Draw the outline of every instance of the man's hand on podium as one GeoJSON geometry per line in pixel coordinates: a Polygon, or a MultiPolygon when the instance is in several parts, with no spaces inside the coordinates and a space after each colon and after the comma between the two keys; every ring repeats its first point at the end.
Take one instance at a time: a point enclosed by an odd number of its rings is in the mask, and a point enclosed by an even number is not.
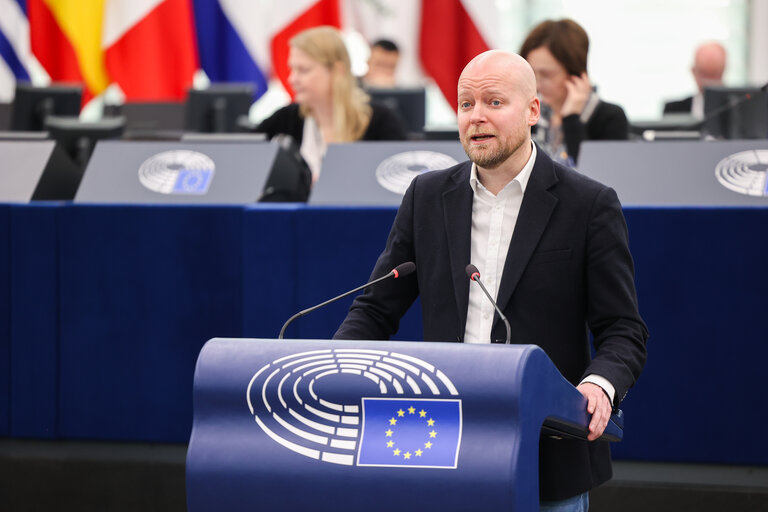
{"type": "Polygon", "coordinates": [[[599,386],[592,383],[586,382],[577,386],[577,390],[588,400],[587,410],[592,416],[589,426],[589,433],[587,439],[592,442],[597,439],[602,435],[611,416],[612,408],[609,400],[604,390],[599,386]]]}

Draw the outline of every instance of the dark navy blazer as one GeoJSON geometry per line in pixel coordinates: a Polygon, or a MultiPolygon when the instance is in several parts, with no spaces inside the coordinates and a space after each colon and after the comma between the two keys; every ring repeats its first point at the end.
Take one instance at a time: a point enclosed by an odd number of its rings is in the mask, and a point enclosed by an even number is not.
{"type": "MultiPolygon", "coordinates": [[[[626,225],[616,192],[609,188],[553,161],[539,149],[523,200],[503,271],[497,302],[511,323],[513,343],[535,344],[543,348],[566,378],[575,385],[587,374],[602,375],[615,386],[617,406],[639,375],[646,358],[647,329],[639,315],[626,225]],[[590,354],[589,331],[594,338],[595,358],[590,354]]],[[[445,170],[426,173],[413,180],[402,201],[385,247],[375,266],[372,277],[384,275],[401,262],[415,261],[416,274],[370,287],[356,299],[335,338],[386,340],[398,330],[399,320],[419,295],[421,300],[425,341],[463,341],[470,283],[464,268],[470,261],[471,225],[473,194],[469,181],[471,162],[465,162],[445,170]]],[[[587,490],[611,478],[610,455],[607,443],[544,438],[540,450],[540,486],[542,500],[564,499],[587,490]]],[[[491,339],[496,342],[505,340],[505,327],[496,314],[491,339]]]]}

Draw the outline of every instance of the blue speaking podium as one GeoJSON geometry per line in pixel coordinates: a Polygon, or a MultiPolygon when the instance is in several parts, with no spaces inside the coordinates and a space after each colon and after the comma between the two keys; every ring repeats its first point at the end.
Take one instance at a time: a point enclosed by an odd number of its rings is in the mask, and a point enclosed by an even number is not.
{"type": "MultiPolygon", "coordinates": [[[[187,506],[190,511],[280,510],[355,511],[439,511],[501,510],[538,511],[538,444],[540,433],[585,437],[589,418],[584,397],[566,381],[543,351],[534,345],[481,345],[477,344],[310,340],[218,339],[209,340],[200,353],[194,379],[194,422],[187,455],[187,506]]],[[[607,440],[621,440],[621,426],[611,422],[605,436],[607,440]]]]}

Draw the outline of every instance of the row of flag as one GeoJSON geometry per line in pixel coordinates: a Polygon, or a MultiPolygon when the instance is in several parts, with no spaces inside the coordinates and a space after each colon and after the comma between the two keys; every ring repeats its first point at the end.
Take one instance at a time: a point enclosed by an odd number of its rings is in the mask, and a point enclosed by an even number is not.
{"type": "Polygon", "coordinates": [[[370,40],[384,36],[396,40],[404,51],[416,54],[420,72],[434,80],[452,106],[456,104],[456,80],[462,68],[470,58],[494,45],[494,38],[482,21],[492,7],[493,0],[380,0],[367,2],[356,0],[0,0],[0,101],[10,101],[16,81],[29,81],[34,66],[41,66],[53,82],[82,82],[86,100],[99,96],[112,84],[118,85],[127,101],[162,101],[183,100],[197,70],[201,68],[212,82],[247,82],[253,84],[258,99],[267,89],[271,79],[278,79],[289,93],[287,59],[289,38],[302,30],[319,25],[329,25],[357,31],[370,40]],[[388,19],[389,26],[417,28],[395,35],[381,33],[381,27],[388,24],[373,20],[388,19]]]}

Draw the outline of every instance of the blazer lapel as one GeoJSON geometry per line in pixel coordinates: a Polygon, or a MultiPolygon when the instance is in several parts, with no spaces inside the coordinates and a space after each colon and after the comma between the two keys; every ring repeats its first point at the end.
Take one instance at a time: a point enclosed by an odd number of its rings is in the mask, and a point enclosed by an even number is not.
{"type": "Polygon", "coordinates": [[[448,257],[459,318],[460,337],[462,337],[466,322],[469,288],[469,279],[466,275],[465,267],[470,262],[471,224],[473,195],[469,180],[471,163],[467,162],[458,169],[452,176],[453,184],[442,194],[445,229],[448,243],[448,257]]]}
{"type": "MultiPolygon", "coordinates": [[[[509,302],[528,262],[545,230],[558,199],[548,189],[558,181],[554,171],[554,167],[551,160],[541,148],[537,148],[537,158],[526,188],[512,239],[508,250],[497,299],[500,309],[504,310],[509,302]]],[[[500,320],[497,314],[494,324],[500,320]]]]}

